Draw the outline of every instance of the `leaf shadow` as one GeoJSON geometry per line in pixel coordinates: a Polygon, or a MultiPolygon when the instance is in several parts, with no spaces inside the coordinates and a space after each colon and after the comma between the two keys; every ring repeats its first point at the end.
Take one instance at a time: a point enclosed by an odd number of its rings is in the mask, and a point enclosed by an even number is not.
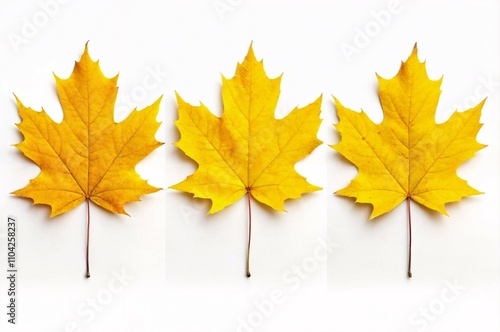
{"type": "Polygon", "coordinates": [[[296,210],[300,210],[301,206],[303,208],[310,206],[311,202],[307,202],[310,200],[317,199],[316,195],[321,195],[321,192],[312,192],[303,194],[300,198],[296,198],[290,199],[285,200],[285,211],[277,211],[270,207],[252,198],[252,204],[258,206],[260,211],[259,212],[263,213],[267,217],[274,220],[287,219],[285,217],[289,215],[289,211],[296,210]]]}
{"type": "MultiPolygon", "coordinates": [[[[417,203],[413,201],[411,203],[411,208],[412,210],[416,208],[418,208],[420,213],[424,215],[426,220],[430,220],[434,222],[441,222],[443,221],[443,217],[448,218],[450,218],[443,215],[436,211],[424,207],[417,203]]],[[[412,215],[412,219],[414,219],[413,214],[412,215]]]]}
{"type": "MultiPolygon", "coordinates": [[[[274,219],[280,219],[275,217],[278,216],[284,212],[277,211],[262,203],[256,200],[255,198],[251,197],[251,199],[252,213],[258,206],[258,212],[263,214],[267,217],[274,219]]],[[[246,201],[246,196],[244,198],[246,201]]]]}
{"type": "MultiPolygon", "coordinates": [[[[189,157],[179,148],[174,145],[181,139],[181,135],[179,130],[175,124],[178,119],[178,116],[174,119],[170,119],[164,122],[164,129],[167,133],[167,137],[170,135],[173,139],[164,151],[167,161],[178,162],[188,162],[197,169],[199,165],[195,161],[189,157]]],[[[178,107],[174,100],[169,103],[170,108],[176,109],[178,107]]]]}
{"type": "Polygon", "coordinates": [[[167,119],[165,119],[165,130],[168,130],[168,133],[174,133],[174,138],[176,143],[180,138],[180,133],[176,126],[175,125],[175,121],[179,120],[178,119],[178,105],[173,98],[168,98],[168,105],[163,106],[168,109],[173,109],[177,112],[167,113],[167,119]]]}
{"type": "MultiPolygon", "coordinates": [[[[368,203],[356,203],[354,198],[350,197],[343,196],[333,193],[333,198],[342,200],[346,202],[341,205],[345,205],[349,204],[354,205],[353,210],[358,210],[360,214],[362,213],[363,218],[358,218],[360,219],[368,221],[371,223],[377,223],[380,218],[376,218],[373,220],[369,220],[372,210],[372,205],[368,203]]],[[[341,214],[340,215],[341,219],[345,218],[346,219],[353,220],[352,215],[346,215],[347,211],[345,208],[340,211],[333,211],[341,214]]],[[[339,215],[337,214],[334,216],[338,217],[339,215]]]]}
{"type": "Polygon", "coordinates": [[[33,215],[40,218],[34,218],[30,217],[30,219],[39,219],[35,221],[40,221],[44,223],[57,223],[61,222],[64,218],[60,218],[60,216],[55,216],[57,217],[50,218],[51,209],[50,206],[43,204],[34,204],[32,199],[13,195],[10,195],[15,199],[19,199],[24,202],[23,205],[27,205],[26,211],[27,210],[31,212],[33,209],[33,215]]]}

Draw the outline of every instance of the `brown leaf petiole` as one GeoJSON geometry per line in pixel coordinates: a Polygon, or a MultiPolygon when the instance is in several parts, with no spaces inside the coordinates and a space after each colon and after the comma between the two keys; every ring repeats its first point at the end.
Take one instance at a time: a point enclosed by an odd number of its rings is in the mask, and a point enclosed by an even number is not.
{"type": "Polygon", "coordinates": [[[408,250],[408,277],[410,278],[412,277],[411,266],[411,257],[412,237],[411,220],[411,216],[410,203],[411,197],[407,195],[406,201],[407,199],[407,206],[408,226],[409,237],[408,250]]]}
{"type": "Polygon", "coordinates": [[[248,212],[248,239],[247,256],[246,275],[247,277],[251,277],[250,268],[250,255],[251,235],[251,199],[250,190],[251,189],[247,188],[247,192],[248,212]]]}
{"type": "Polygon", "coordinates": [[[86,249],[86,277],[88,278],[90,277],[89,264],[89,248],[90,228],[90,200],[87,196],[86,200],[87,206],[87,230],[86,249]]]}

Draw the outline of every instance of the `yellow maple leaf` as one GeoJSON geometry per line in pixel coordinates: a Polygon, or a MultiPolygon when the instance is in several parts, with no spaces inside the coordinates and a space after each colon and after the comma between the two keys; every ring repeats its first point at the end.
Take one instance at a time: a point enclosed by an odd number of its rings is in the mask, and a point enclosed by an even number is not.
{"type": "MultiPolygon", "coordinates": [[[[458,177],[456,173],[457,167],[485,146],[476,141],[476,136],[481,126],[479,122],[484,100],[474,107],[464,112],[455,112],[445,123],[435,124],[435,114],[439,98],[442,79],[432,80],[428,78],[424,62],[419,62],[416,45],[407,61],[403,62],[397,75],[391,79],[384,79],[377,75],[379,86],[379,95],[384,117],[382,123],[378,124],[373,123],[364,112],[359,113],[346,108],[335,98],[335,101],[339,122],[336,126],[341,136],[341,141],[333,147],[358,168],[359,174],[347,187],[336,192],[336,194],[356,198],[356,202],[372,204],[373,209],[370,219],[390,211],[405,200],[409,203],[411,199],[431,209],[446,215],[445,204],[451,202],[458,201],[463,197],[480,194],[480,192],[468,185],[466,181],[458,177]]],[[[410,232],[410,255],[411,253],[411,218],[408,213],[410,232]]]]}
{"type": "Polygon", "coordinates": [[[115,101],[118,89],[116,85],[118,77],[106,78],[102,73],[98,63],[91,59],[86,45],[80,61],[76,62],[72,75],[67,79],[62,79],[55,76],[57,90],[63,113],[63,122],[55,123],[42,108],[41,113],[25,107],[16,96],[19,114],[22,120],[17,126],[24,137],[23,141],[15,146],[27,157],[36,163],[41,169],[41,173],[22,189],[16,190],[12,194],[32,199],[35,204],[45,204],[51,207],[51,217],[67,212],[84,201],[91,201],[111,212],[126,214],[123,205],[128,202],[138,201],[141,195],[152,193],[161,190],[150,185],[138,175],[135,169],[136,164],[163,143],[158,142],[154,136],[160,124],[156,119],[161,98],[141,111],[136,109],[122,122],[116,124],[113,118],[115,101]]]}
{"type": "Polygon", "coordinates": [[[379,94],[384,117],[381,124],[374,124],[364,112],[359,113],[346,108],[335,98],[335,101],[339,122],[336,126],[342,138],[341,142],[332,147],[358,167],[359,175],[345,188],[336,192],[337,194],[356,198],[356,202],[373,204],[373,210],[370,218],[374,218],[391,210],[408,197],[433,210],[446,214],[445,204],[459,200],[463,197],[482,193],[468,185],[466,181],[458,177],[456,173],[457,167],[485,146],[476,141],[476,136],[481,126],[479,120],[484,101],[467,111],[454,113],[445,123],[435,124],[435,114],[440,94],[441,80],[430,80],[427,75],[424,63],[418,61],[416,44],[407,62],[403,62],[397,75],[391,79],[384,79],[377,75],[380,86],[379,94]]]}
{"type": "Polygon", "coordinates": [[[279,98],[281,76],[273,79],[267,78],[262,61],[257,61],[251,45],[242,64],[238,64],[235,75],[232,79],[222,78],[222,99],[224,110],[220,118],[212,114],[204,105],[194,106],[187,103],[177,94],[179,119],[175,122],[181,134],[181,139],[175,144],[199,165],[196,172],[170,188],[191,193],[196,197],[210,199],[212,203],[209,213],[214,213],[234,203],[246,194],[253,197],[258,201],[278,211],[284,211],[284,200],[291,198],[300,198],[301,194],[322,189],[308,183],[305,178],[297,173],[294,168],[295,163],[309,154],[321,143],[316,136],[321,121],[319,117],[322,97],[302,108],[296,108],[283,119],[275,120],[274,113],[279,98]]]}

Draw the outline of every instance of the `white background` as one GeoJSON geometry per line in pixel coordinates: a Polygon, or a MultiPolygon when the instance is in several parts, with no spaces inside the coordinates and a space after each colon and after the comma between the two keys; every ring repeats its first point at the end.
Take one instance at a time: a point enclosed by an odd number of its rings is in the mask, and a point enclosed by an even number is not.
{"type": "MultiPolygon", "coordinates": [[[[18,325],[6,324],[7,280],[0,277],[0,325],[3,331],[335,331],[500,331],[500,323],[499,112],[500,108],[499,27],[500,4],[496,1],[401,1],[392,7],[389,1],[266,1],[262,0],[134,1],[71,1],[44,9],[49,1],[0,1],[0,161],[1,173],[0,208],[2,221],[12,214],[18,218],[18,325]],[[357,170],[327,146],[339,141],[332,124],[337,122],[331,94],[353,109],[364,109],[374,121],[381,121],[375,73],[387,78],[395,76],[401,61],[407,59],[416,41],[431,78],[444,77],[436,121],[445,121],[457,107],[461,111],[487,95],[478,141],[489,145],[458,169],[459,175],[485,194],[447,205],[448,218],[413,204],[413,279],[406,278],[407,227],[405,205],[369,223],[370,207],[331,194],[354,179],[357,170]],[[216,214],[207,217],[208,204],[167,188],[191,174],[197,167],[172,145],[180,137],[173,123],[177,117],[174,89],[189,103],[201,102],[220,115],[220,74],[232,78],[236,64],[243,59],[252,40],[256,56],[263,59],[269,77],[283,76],[277,117],[285,116],[295,105],[304,106],[323,94],[322,123],[318,137],[326,143],[296,165],[300,173],[325,190],[286,203],[287,213],[278,213],[253,203],[252,278],[245,278],[246,228],[246,203],[244,199],[216,214]],[[124,100],[128,96],[140,109],[164,94],[159,119],[164,122],[156,135],[164,144],[137,166],[138,171],[149,183],[166,189],[125,206],[131,217],[114,215],[92,205],[91,279],[84,279],[86,209],[83,205],[50,221],[48,208],[7,194],[23,186],[40,171],[12,145],[22,140],[14,124],[19,122],[13,92],[27,105],[39,110],[42,106],[57,121],[63,119],[52,74],[68,78],[87,41],[92,59],[99,59],[104,73],[109,77],[120,72],[116,120],[122,120],[131,109],[124,100]],[[333,247],[326,262],[316,256],[327,241],[333,247]],[[154,87],[143,83],[153,71],[160,72],[154,87]],[[376,14],[389,8],[397,9],[378,24],[376,14]],[[357,50],[348,57],[341,49],[349,45],[357,50]],[[117,284],[117,274],[125,274],[131,279],[117,284]],[[268,305],[280,293],[278,304],[268,305]],[[360,30],[371,34],[363,39],[360,30]],[[18,45],[13,38],[25,38],[18,45]],[[295,275],[300,267],[302,280],[295,275]],[[96,300],[95,310],[88,304],[96,300]],[[36,23],[34,30],[25,27],[36,23]]],[[[1,267],[6,271],[6,222],[0,224],[1,267]]]]}

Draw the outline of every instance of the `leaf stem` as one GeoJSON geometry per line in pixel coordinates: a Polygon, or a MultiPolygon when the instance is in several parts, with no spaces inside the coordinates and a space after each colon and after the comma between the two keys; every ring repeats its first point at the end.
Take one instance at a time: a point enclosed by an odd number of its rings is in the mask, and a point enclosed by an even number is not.
{"type": "Polygon", "coordinates": [[[408,277],[410,278],[412,277],[411,266],[411,256],[412,240],[412,236],[411,219],[410,200],[411,196],[407,196],[407,206],[408,226],[409,237],[408,248],[408,277]]]}
{"type": "Polygon", "coordinates": [[[251,220],[251,203],[250,190],[247,190],[248,212],[248,240],[247,255],[246,274],[247,277],[251,277],[250,268],[250,255],[251,235],[251,231],[252,227],[251,220]]]}
{"type": "Polygon", "coordinates": [[[87,205],[87,231],[86,250],[86,277],[88,278],[90,277],[89,262],[89,248],[90,228],[90,202],[89,198],[86,199],[87,205]]]}

